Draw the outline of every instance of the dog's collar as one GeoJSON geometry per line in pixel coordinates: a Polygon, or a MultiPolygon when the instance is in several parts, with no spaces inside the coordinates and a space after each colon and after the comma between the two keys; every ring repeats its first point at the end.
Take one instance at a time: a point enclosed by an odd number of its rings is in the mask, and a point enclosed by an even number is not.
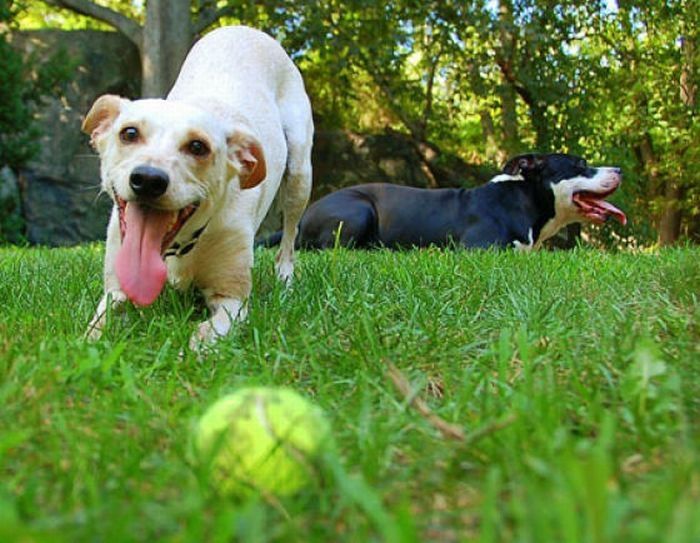
{"type": "Polygon", "coordinates": [[[174,256],[179,257],[186,255],[194,248],[199,238],[206,228],[208,224],[208,220],[202,227],[193,232],[192,237],[185,243],[174,243],[168,248],[164,254],[164,257],[174,256]]]}

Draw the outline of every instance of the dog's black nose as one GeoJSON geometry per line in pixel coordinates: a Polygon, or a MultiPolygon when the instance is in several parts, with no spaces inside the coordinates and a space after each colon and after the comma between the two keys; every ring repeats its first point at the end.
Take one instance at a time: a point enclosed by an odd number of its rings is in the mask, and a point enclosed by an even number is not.
{"type": "Polygon", "coordinates": [[[166,172],[158,168],[150,166],[138,166],[132,172],[129,179],[129,183],[131,188],[137,196],[147,198],[155,198],[164,194],[167,189],[169,182],[169,178],[166,172]]]}

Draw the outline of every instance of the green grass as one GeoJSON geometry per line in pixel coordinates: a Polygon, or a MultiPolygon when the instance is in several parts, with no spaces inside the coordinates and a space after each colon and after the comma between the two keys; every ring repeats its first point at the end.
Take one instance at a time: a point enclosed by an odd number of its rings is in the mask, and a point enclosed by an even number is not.
{"type": "Polygon", "coordinates": [[[700,533],[700,249],[684,248],[651,254],[605,253],[589,250],[538,253],[414,251],[401,253],[332,251],[299,255],[295,287],[287,292],[274,279],[272,251],[258,251],[249,319],[205,359],[179,354],[204,313],[196,294],[167,291],[151,309],[131,310],[113,322],[102,341],[89,345],[80,338],[100,295],[102,246],[67,249],[0,249],[0,541],[339,541],[698,542],[700,533]],[[192,424],[218,397],[243,385],[290,385],[325,408],[333,425],[338,454],[328,459],[325,482],[278,505],[255,499],[240,503],[216,497],[191,463],[188,448],[192,424]],[[387,363],[395,363],[435,414],[473,437],[467,442],[447,439],[398,392],[387,375],[387,363]]]}

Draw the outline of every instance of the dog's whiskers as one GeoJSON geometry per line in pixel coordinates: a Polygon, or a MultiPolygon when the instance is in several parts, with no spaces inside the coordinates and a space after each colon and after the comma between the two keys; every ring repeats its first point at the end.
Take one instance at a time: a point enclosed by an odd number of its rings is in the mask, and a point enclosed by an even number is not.
{"type": "Polygon", "coordinates": [[[108,198],[109,197],[110,197],[109,193],[103,188],[105,187],[99,186],[100,189],[95,196],[93,200],[93,204],[96,204],[100,197],[106,194],[108,198]]]}
{"type": "Polygon", "coordinates": [[[88,184],[83,187],[78,188],[76,191],[79,192],[90,192],[95,190],[96,189],[100,189],[99,192],[103,191],[102,190],[100,184],[88,184]]]}

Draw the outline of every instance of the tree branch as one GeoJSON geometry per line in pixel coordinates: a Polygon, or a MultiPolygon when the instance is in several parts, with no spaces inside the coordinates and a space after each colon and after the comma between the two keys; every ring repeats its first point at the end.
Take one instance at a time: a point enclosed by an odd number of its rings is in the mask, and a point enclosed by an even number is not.
{"type": "Polygon", "coordinates": [[[497,57],[496,62],[500,69],[505,79],[519,95],[527,105],[531,107],[531,108],[538,107],[538,103],[530,91],[519,82],[511,67],[510,63],[497,57]]]}
{"type": "Polygon", "coordinates": [[[199,35],[211,25],[221,18],[235,13],[236,7],[234,6],[226,6],[216,10],[210,9],[210,7],[203,2],[203,8],[198,19],[194,24],[194,29],[195,35],[199,35]]]}
{"type": "Polygon", "coordinates": [[[423,110],[420,123],[423,134],[427,134],[427,129],[431,114],[432,114],[433,100],[434,96],[433,95],[434,84],[438,67],[442,54],[442,50],[438,50],[435,56],[431,59],[432,61],[430,65],[426,90],[426,101],[423,110]]]}
{"type": "Polygon", "coordinates": [[[143,39],[143,29],[137,22],[111,9],[98,5],[91,1],[87,0],[43,0],[47,4],[66,9],[85,16],[91,17],[106,23],[121,32],[141,50],[143,39]]]}
{"type": "Polygon", "coordinates": [[[394,385],[406,400],[409,405],[415,408],[418,413],[440,432],[444,438],[459,441],[464,441],[465,437],[464,431],[460,426],[449,423],[432,412],[428,405],[412,388],[411,384],[402,372],[393,364],[389,362],[387,362],[388,367],[387,374],[394,385]]]}

